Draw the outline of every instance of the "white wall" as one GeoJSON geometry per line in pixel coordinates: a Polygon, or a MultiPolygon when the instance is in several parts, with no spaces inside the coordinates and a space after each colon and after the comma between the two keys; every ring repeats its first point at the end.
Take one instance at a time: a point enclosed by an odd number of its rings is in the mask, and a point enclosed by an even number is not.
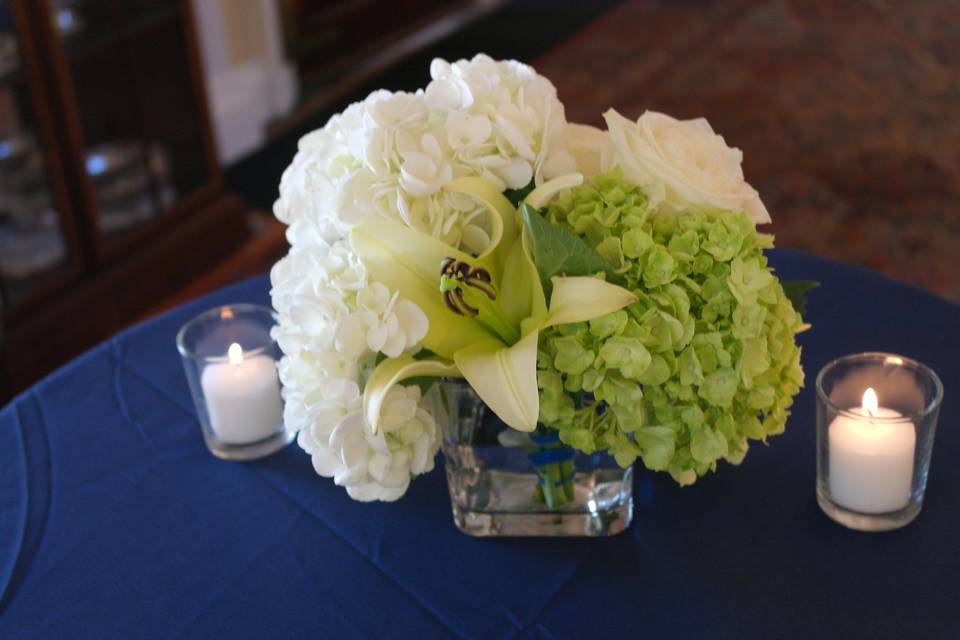
{"type": "Polygon", "coordinates": [[[298,97],[297,79],[294,68],[284,57],[279,3],[272,0],[192,0],[204,67],[209,105],[220,160],[225,166],[253,151],[265,142],[265,125],[272,119],[290,112],[298,97]]]}

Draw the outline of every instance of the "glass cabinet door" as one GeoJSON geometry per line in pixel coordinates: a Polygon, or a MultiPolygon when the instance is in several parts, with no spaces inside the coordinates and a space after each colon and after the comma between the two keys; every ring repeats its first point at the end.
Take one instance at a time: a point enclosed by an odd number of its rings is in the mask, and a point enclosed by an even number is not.
{"type": "Polygon", "coordinates": [[[8,0],[0,0],[0,310],[9,310],[38,297],[52,286],[70,276],[74,269],[71,245],[63,224],[69,220],[64,209],[67,205],[64,190],[55,188],[56,182],[51,174],[52,159],[47,155],[49,137],[44,137],[37,82],[39,77],[28,56],[23,37],[23,19],[8,0]]]}
{"type": "Polygon", "coordinates": [[[195,193],[210,181],[212,150],[204,128],[205,113],[198,83],[191,68],[192,56],[186,36],[185,4],[177,0],[48,0],[49,19],[59,42],[77,116],[74,128],[83,164],[81,171],[97,255],[109,255],[171,213],[179,202],[195,193]]]}

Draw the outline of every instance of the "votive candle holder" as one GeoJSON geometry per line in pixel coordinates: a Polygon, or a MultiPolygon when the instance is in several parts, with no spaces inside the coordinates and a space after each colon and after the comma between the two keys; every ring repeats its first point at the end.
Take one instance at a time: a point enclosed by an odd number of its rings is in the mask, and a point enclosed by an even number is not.
{"type": "Polygon", "coordinates": [[[288,444],[294,436],[283,427],[283,404],[277,365],[282,352],[271,336],[271,329],[276,323],[275,314],[271,308],[250,304],[232,304],[212,309],[194,318],[182,327],[176,339],[206,445],[216,457],[231,460],[250,460],[271,454],[288,444]]]}
{"type": "Polygon", "coordinates": [[[819,505],[827,516],[848,528],[864,531],[884,531],[902,527],[914,520],[922,508],[943,392],[942,382],[931,368],[904,356],[877,352],[845,356],[830,362],[818,374],[816,381],[817,425],[817,497],[819,505]]]}

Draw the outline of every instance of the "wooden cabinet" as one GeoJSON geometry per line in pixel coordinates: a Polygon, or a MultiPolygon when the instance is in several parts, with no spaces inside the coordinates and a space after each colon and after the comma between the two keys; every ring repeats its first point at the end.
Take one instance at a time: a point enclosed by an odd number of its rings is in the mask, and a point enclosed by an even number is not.
{"type": "Polygon", "coordinates": [[[105,338],[237,248],[246,237],[245,212],[239,201],[225,192],[213,144],[189,1],[182,0],[0,0],[0,307],[3,311],[0,345],[0,401],[70,357],[105,338]]]}
{"type": "Polygon", "coordinates": [[[376,56],[396,38],[440,19],[449,17],[452,11],[478,3],[466,0],[321,0],[282,0],[281,5],[285,38],[289,57],[297,63],[302,85],[309,88],[322,85],[346,70],[356,67],[358,61],[376,56]]]}

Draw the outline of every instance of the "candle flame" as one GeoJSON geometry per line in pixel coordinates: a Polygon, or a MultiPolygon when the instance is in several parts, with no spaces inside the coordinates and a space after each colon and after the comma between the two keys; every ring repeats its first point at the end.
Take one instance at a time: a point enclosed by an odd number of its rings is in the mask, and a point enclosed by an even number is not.
{"type": "Polygon", "coordinates": [[[871,387],[864,392],[862,400],[862,406],[869,416],[875,416],[878,412],[879,404],[878,397],[874,389],[871,387]]]}
{"type": "Polygon", "coordinates": [[[904,360],[898,356],[887,356],[884,362],[885,365],[900,366],[904,365],[904,360]]]}
{"type": "Polygon", "coordinates": [[[232,343],[228,349],[228,358],[231,364],[238,365],[242,363],[243,359],[243,350],[240,344],[236,343],[232,343]]]}
{"type": "Polygon", "coordinates": [[[234,319],[234,314],[233,310],[229,307],[222,307],[220,314],[220,319],[224,321],[234,319]]]}

